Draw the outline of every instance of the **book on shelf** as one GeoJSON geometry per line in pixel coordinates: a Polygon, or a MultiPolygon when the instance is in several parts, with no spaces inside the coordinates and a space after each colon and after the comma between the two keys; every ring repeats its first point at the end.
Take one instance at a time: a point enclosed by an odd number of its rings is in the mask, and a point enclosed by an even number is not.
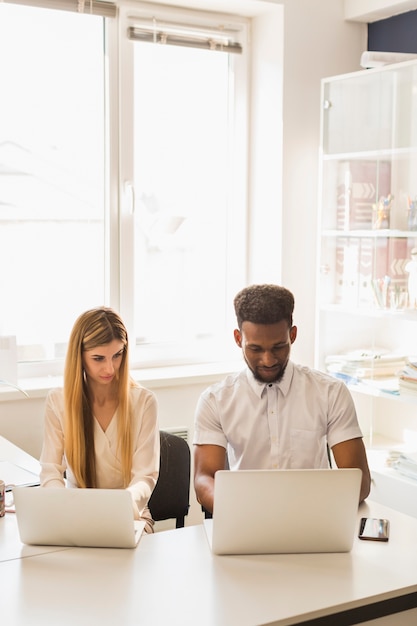
{"type": "Polygon", "coordinates": [[[399,389],[407,393],[416,394],[417,396],[417,379],[413,378],[408,378],[401,375],[399,377],[399,389]]]}
{"type": "Polygon", "coordinates": [[[407,285],[408,275],[405,268],[410,256],[409,243],[404,237],[379,237],[374,239],[370,237],[341,236],[337,238],[335,252],[335,303],[347,306],[375,306],[381,309],[400,309],[405,307],[407,303],[407,285]]]}
{"type": "Polygon", "coordinates": [[[358,264],[358,306],[372,306],[373,302],[372,277],[374,252],[373,251],[373,242],[372,238],[365,237],[360,239],[360,248],[358,264]]]}
{"type": "Polygon", "coordinates": [[[360,239],[356,237],[341,237],[337,239],[336,252],[336,272],[335,295],[336,303],[346,306],[356,306],[358,301],[359,293],[359,275],[360,253],[360,239]]]}
{"type": "Polygon", "coordinates": [[[391,165],[389,161],[347,160],[339,163],[337,194],[337,228],[342,230],[367,229],[373,229],[373,222],[374,206],[378,201],[380,197],[386,197],[390,194],[391,178],[391,165]]]}
{"type": "Polygon", "coordinates": [[[341,236],[337,238],[335,254],[335,277],[334,302],[346,306],[354,306],[402,309],[406,304],[403,293],[406,288],[408,276],[405,267],[410,258],[411,244],[405,237],[391,237],[389,228],[398,228],[398,224],[392,224],[390,214],[380,227],[375,216],[376,208],[381,201],[391,199],[391,163],[387,161],[347,160],[338,163],[336,198],[336,229],[340,231],[341,236]],[[363,231],[371,231],[369,238],[365,236],[363,231]]]}
{"type": "Polygon", "coordinates": [[[378,237],[375,242],[375,260],[373,270],[373,275],[377,277],[389,276],[391,280],[394,284],[406,285],[408,274],[404,269],[409,259],[410,254],[409,243],[406,238],[400,237],[378,237]]]}
{"type": "Polygon", "coordinates": [[[408,357],[405,365],[403,369],[404,376],[405,375],[411,377],[416,377],[417,379],[417,357],[408,357]]]}
{"type": "Polygon", "coordinates": [[[417,394],[417,357],[408,357],[405,363],[399,374],[399,388],[408,393],[412,393],[417,394]]]}
{"type": "Polygon", "coordinates": [[[403,453],[399,455],[397,459],[393,462],[392,467],[400,473],[408,478],[417,479],[417,453],[413,453],[403,453]]]}

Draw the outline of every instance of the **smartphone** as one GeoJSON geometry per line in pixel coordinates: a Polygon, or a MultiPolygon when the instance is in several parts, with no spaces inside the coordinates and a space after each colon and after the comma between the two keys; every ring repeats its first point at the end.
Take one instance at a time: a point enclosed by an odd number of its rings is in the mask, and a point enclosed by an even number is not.
{"type": "Polygon", "coordinates": [[[359,532],[359,538],[365,540],[384,541],[388,541],[389,537],[389,520],[385,519],[369,518],[361,518],[359,532]]]}

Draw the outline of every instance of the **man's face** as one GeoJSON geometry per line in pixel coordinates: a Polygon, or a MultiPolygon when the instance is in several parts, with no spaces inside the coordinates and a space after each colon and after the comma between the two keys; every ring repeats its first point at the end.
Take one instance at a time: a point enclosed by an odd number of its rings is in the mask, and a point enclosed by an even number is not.
{"type": "Polygon", "coordinates": [[[234,334],[235,340],[238,346],[242,348],[244,358],[248,366],[258,381],[268,383],[280,381],[282,378],[289,359],[291,348],[291,344],[295,341],[298,329],[294,326],[290,328],[285,320],[272,324],[256,324],[247,321],[243,322],[241,330],[235,329],[234,334]]]}

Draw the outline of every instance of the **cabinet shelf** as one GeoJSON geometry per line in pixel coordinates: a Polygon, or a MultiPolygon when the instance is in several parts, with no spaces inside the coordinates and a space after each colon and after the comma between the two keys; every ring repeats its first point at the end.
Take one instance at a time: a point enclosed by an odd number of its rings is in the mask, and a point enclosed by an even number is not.
{"type": "MultiPolygon", "coordinates": [[[[379,387],[364,382],[360,382],[356,384],[347,384],[350,390],[360,394],[381,398],[395,402],[404,403],[417,406],[417,395],[400,391],[399,393],[395,393],[390,389],[377,388],[379,387]]],[[[382,380],[379,384],[383,385],[382,380]]],[[[388,381],[387,388],[390,384],[388,381]]]]}
{"type": "MultiPolygon", "coordinates": [[[[398,370],[403,370],[407,358],[417,355],[417,310],[414,303],[413,287],[417,277],[414,250],[417,245],[417,72],[417,61],[395,64],[370,72],[365,70],[322,80],[322,91],[318,239],[319,252],[317,274],[315,366],[319,369],[336,373],[356,372],[357,378],[345,378],[354,399],[372,467],[374,463],[373,451],[400,447],[413,441],[417,451],[417,394],[405,390],[405,383],[398,384],[398,370]],[[355,370],[352,354],[370,353],[398,356],[375,367],[375,375],[382,374],[387,378],[363,378],[374,375],[372,364],[367,363],[355,370]]],[[[377,475],[382,491],[386,490],[385,473],[393,484],[409,484],[396,470],[388,470],[377,475]]],[[[417,488],[417,480],[412,483],[417,488]]]]}
{"type": "Polygon", "coordinates": [[[326,230],[322,230],[321,237],[334,238],[340,237],[347,238],[345,237],[354,238],[373,238],[377,239],[382,238],[390,238],[417,239],[417,230],[413,231],[409,230],[377,229],[346,230],[339,229],[330,229],[326,230]]]}
{"type": "Polygon", "coordinates": [[[319,308],[320,313],[332,313],[351,316],[361,318],[370,318],[400,320],[407,320],[417,322],[417,309],[404,309],[360,307],[356,306],[347,307],[342,304],[321,304],[319,308]]]}
{"type": "Polygon", "coordinates": [[[366,160],[374,161],[401,158],[408,158],[417,156],[417,146],[409,146],[411,147],[399,148],[389,148],[377,150],[366,150],[353,152],[335,153],[323,154],[322,157],[323,161],[343,161],[366,160]]]}

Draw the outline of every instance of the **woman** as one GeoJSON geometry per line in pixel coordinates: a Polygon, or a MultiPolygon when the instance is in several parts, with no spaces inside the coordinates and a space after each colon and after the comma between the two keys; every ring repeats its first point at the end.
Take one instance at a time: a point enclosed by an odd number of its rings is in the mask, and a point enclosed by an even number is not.
{"type": "Polygon", "coordinates": [[[65,487],[64,474],[69,487],[92,488],[126,488],[131,492],[135,519],[146,520],[145,532],[153,532],[153,522],[147,504],[157,480],[159,468],[159,430],[157,420],[157,402],[153,393],[134,382],[130,376],[128,366],[128,340],[126,328],[118,314],[110,308],[100,307],[85,312],[76,320],[70,336],[65,364],[63,389],[56,389],[49,392],[46,405],[44,439],[41,457],[41,487],[65,487]]]}

